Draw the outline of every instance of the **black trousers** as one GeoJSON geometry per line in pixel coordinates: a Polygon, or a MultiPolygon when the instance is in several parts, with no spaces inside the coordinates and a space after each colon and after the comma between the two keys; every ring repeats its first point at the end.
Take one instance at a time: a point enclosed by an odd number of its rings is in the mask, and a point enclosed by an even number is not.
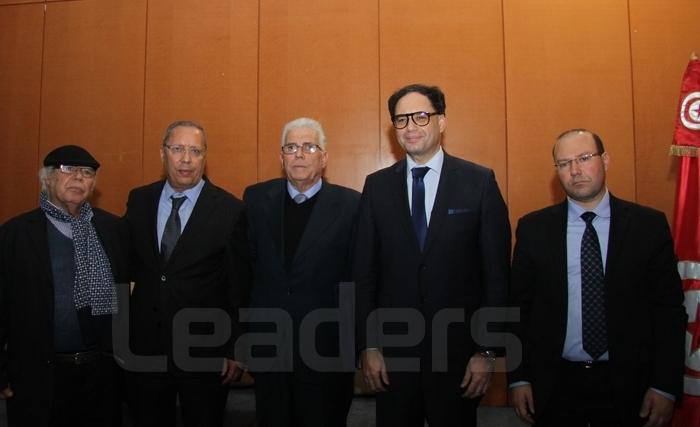
{"type": "Polygon", "coordinates": [[[440,373],[424,372],[422,373],[389,373],[390,384],[385,392],[381,392],[376,395],[377,419],[377,427],[423,427],[426,420],[430,427],[476,427],[476,411],[480,398],[474,399],[468,399],[461,396],[465,389],[459,388],[463,377],[454,373],[440,373]]]}
{"type": "Polygon", "coordinates": [[[313,381],[294,373],[255,373],[256,418],[258,427],[344,427],[353,396],[353,373],[334,373],[314,374],[313,381]]]}
{"type": "Polygon", "coordinates": [[[121,397],[123,374],[110,355],[104,355],[96,360],[80,364],[58,362],[54,364],[53,384],[49,392],[36,385],[19,385],[13,388],[15,396],[7,400],[8,427],[35,426],[68,427],[121,426],[121,397]]]}
{"type": "Polygon", "coordinates": [[[177,402],[179,400],[184,427],[222,427],[227,396],[229,390],[227,386],[221,384],[222,378],[218,373],[198,373],[166,372],[164,373],[129,373],[129,390],[133,395],[131,400],[134,412],[135,423],[136,427],[175,427],[177,402]]]}
{"type": "Polygon", "coordinates": [[[552,393],[552,397],[541,414],[536,414],[536,427],[635,427],[642,426],[645,421],[637,416],[641,406],[641,400],[638,407],[632,408],[624,408],[616,407],[611,391],[610,370],[607,362],[597,362],[590,365],[583,363],[562,360],[557,370],[556,380],[552,393]]]}

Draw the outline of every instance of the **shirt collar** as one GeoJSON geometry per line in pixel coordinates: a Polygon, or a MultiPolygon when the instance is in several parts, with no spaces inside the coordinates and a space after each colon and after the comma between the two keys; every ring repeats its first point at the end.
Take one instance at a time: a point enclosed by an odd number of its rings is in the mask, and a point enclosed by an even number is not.
{"type": "Polygon", "coordinates": [[[166,179],[166,181],[162,193],[164,199],[167,200],[172,196],[180,197],[185,196],[191,201],[195,202],[201,192],[205,182],[204,178],[200,180],[196,185],[181,192],[176,192],[166,179]]]}
{"type": "Polygon", "coordinates": [[[444,152],[440,145],[439,149],[429,161],[422,165],[418,165],[410,156],[406,156],[407,166],[407,176],[412,178],[412,174],[411,170],[416,166],[423,167],[428,167],[439,175],[441,174],[441,170],[443,165],[444,157],[444,152]]]}
{"type": "Polygon", "coordinates": [[[288,193],[292,199],[298,194],[302,193],[309,199],[315,196],[320,190],[322,186],[323,179],[319,179],[315,184],[313,184],[310,188],[303,192],[298,191],[291,183],[288,179],[287,182],[287,189],[288,193]]]}
{"type": "MultiPolygon", "coordinates": [[[[610,201],[610,197],[607,187],[603,197],[598,204],[592,211],[599,217],[607,218],[611,218],[610,201]]],[[[580,217],[582,213],[588,211],[574,201],[574,200],[567,196],[568,214],[568,221],[582,220],[580,217]]]]}

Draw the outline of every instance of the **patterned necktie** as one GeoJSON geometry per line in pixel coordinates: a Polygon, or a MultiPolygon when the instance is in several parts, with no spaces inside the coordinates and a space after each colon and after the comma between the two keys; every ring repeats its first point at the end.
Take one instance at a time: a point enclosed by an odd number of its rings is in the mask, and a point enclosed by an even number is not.
{"type": "Polygon", "coordinates": [[[425,207],[425,194],[424,177],[430,168],[428,167],[414,167],[411,171],[413,176],[412,189],[412,205],[411,210],[413,223],[420,249],[423,250],[426,236],[427,234],[427,223],[425,207]]]}
{"type": "Polygon", "coordinates": [[[304,202],[308,199],[306,195],[302,193],[298,193],[293,199],[296,204],[300,204],[304,202]]]}
{"type": "Polygon", "coordinates": [[[161,241],[161,253],[163,264],[166,264],[181,234],[181,223],[179,214],[179,210],[181,206],[187,198],[186,196],[182,197],[177,197],[171,196],[172,209],[166,223],[161,241]]]}
{"type": "Polygon", "coordinates": [[[582,304],[582,331],[583,349],[595,360],[607,351],[607,337],[604,306],[604,277],[602,259],[598,237],[592,222],[596,215],[592,212],[584,212],[581,217],[587,225],[583,235],[581,245],[581,282],[582,304]]]}

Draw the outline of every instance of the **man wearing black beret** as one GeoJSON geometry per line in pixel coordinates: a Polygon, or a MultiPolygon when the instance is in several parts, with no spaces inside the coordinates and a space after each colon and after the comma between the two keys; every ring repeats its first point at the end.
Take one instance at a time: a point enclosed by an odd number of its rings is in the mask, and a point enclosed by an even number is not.
{"type": "Polygon", "coordinates": [[[39,208],[15,217],[0,227],[0,398],[7,400],[8,426],[103,426],[120,425],[120,408],[117,390],[118,369],[111,354],[111,315],[117,312],[115,285],[124,270],[116,216],[91,206],[88,200],[94,189],[99,162],[84,148],[74,145],[67,145],[55,149],[47,155],[39,172],[41,187],[39,208]]]}

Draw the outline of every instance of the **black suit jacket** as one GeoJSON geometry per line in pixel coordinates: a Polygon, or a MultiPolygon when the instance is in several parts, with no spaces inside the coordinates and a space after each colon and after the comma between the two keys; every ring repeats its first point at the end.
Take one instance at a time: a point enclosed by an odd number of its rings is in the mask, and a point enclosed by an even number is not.
{"type": "MultiPolygon", "coordinates": [[[[13,407],[24,409],[27,417],[39,417],[24,420],[30,425],[46,423],[49,417],[53,391],[54,347],[54,293],[52,271],[48,244],[47,219],[42,209],[36,209],[9,220],[0,229],[0,324],[0,389],[4,389],[9,383],[14,392],[13,407]]],[[[111,269],[117,284],[124,283],[126,265],[121,245],[118,217],[100,209],[93,207],[93,224],[109,260],[111,269]]],[[[81,327],[90,326],[99,339],[103,350],[111,349],[111,315],[90,317],[87,309],[78,311],[81,327]]]]}
{"type": "MultiPolygon", "coordinates": [[[[301,239],[289,271],[285,270],[284,235],[284,214],[287,191],[285,179],[275,179],[248,187],[243,195],[250,214],[249,238],[254,269],[254,284],[251,295],[251,308],[281,308],[288,314],[293,323],[291,330],[292,338],[295,342],[293,356],[295,369],[298,373],[312,375],[313,368],[301,363],[298,350],[298,327],[302,319],[314,309],[338,307],[338,283],[350,281],[350,258],[352,249],[353,227],[360,196],[356,191],[324,181],[301,239]]],[[[314,346],[323,357],[338,357],[338,326],[330,324],[323,324],[318,327],[314,342],[304,342],[305,347],[314,346]]],[[[344,357],[353,359],[352,351],[344,357]]]]}
{"type": "MultiPolygon", "coordinates": [[[[491,170],[451,156],[446,152],[427,234],[424,252],[420,251],[411,218],[407,195],[407,173],[405,159],[368,176],[363,191],[358,219],[353,271],[357,286],[357,319],[358,349],[381,347],[385,355],[408,355],[420,357],[422,370],[430,370],[432,358],[448,359],[448,370],[462,376],[468,360],[478,348],[469,328],[472,315],[480,307],[505,306],[510,258],[510,229],[506,207],[491,170]],[[378,326],[367,317],[375,308],[410,308],[421,315],[420,323],[425,324],[425,336],[420,344],[402,349],[389,347],[387,343],[373,338],[378,326]],[[461,321],[450,320],[449,325],[433,331],[433,320],[443,322],[449,308],[463,315],[461,321]]],[[[383,329],[388,333],[416,332],[416,327],[402,328],[389,324],[383,329]]],[[[393,367],[387,362],[389,371],[393,367]]]]}
{"type": "MultiPolygon", "coordinates": [[[[189,219],[167,263],[162,266],[157,237],[157,211],[164,180],[130,191],[124,220],[131,254],[131,280],[135,282],[130,307],[131,344],[133,352],[141,355],[172,354],[173,317],[183,309],[221,309],[227,312],[231,320],[232,333],[230,339],[223,345],[200,349],[192,352],[192,356],[225,356],[234,359],[233,345],[240,332],[237,309],[245,305],[249,288],[250,272],[247,237],[247,221],[243,203],[227,192],[206,181],[189,219]]],[[[193,324],[191,334],[211,333],[211,325],[193,324]]]]}
{"type": "MultiPolygon", "coordinates": [[[[665,217],[661,212],[616,198],[610,195],[611,217],[605,278],[605,304],[609,349],[611,379],[616,407],[638,411],[645,392],[650,386],[681,397],[684,365],[684,332],[686,325],[686,314],[682,306],[683,297],[671,235],[665,217]]],[[[567,201],[526,215],[519,221],[512,270],[511,304],[521,308],[521,321],[514,329],[523,344],[523,361],[517,369],[509,374],[509,382],[528,381],[532,383],[536,413],[542,413],[550,397],[557,366],[561,358],[565,339],[567,318],[567,257],[566,253],[567,201]]]]}

